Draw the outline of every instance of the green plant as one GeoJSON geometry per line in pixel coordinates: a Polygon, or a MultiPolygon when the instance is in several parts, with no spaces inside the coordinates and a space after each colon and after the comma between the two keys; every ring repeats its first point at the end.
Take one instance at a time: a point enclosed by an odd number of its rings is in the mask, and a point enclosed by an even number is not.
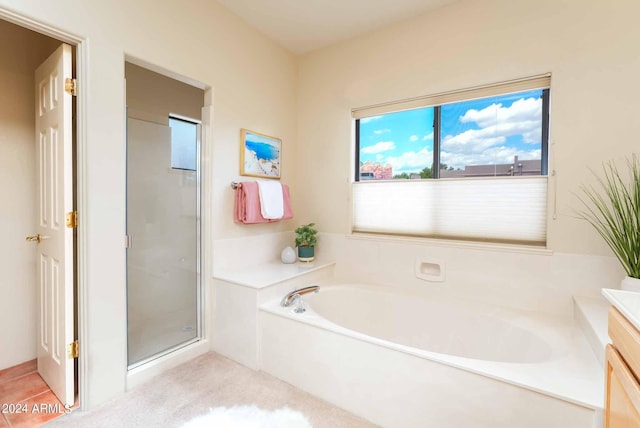
{"type": "Polygon", "coordinates": [[[316,223],[310,223],[306,225],[302,225],[295,229],[295,246],[298,247],[303,246],[307,246],[314,247],[318,241],[316,236],[318,232],[314,227],[316,223]]]}
{"type": "Polygon", "coordinates": [[[596,189],[594,186],[580,186],[589,203],[580,197],[585,209],[579,212],[580,217],[588,221],[603,238],[619,260],[628,276],[635,278],[640,278],[640,163],[635,153],[627,163],[629,171],[628,182],[621,174],[615,164],[611,161],[603,165],[604,178],[598,177],[595,173],[600,189],[596,189]]]}

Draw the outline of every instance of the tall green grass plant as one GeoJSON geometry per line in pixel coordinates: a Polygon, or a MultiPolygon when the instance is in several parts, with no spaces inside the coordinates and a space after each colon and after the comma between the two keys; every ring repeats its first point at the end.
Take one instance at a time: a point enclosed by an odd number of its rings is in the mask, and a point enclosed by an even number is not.
{"type": "Polygon", "coordinates": [[[594,173],[597,180],[597,185],[581,186],[582,196],[578,196],[585,207],[579,212],[579,216],[589,222],[603,238],[619,260],[628,276],[635,278],[640,278],[640,162],[635,154],[627,162],[628,174],[622,174],[613,161],[603,164],[604,178],[594,173]]]}

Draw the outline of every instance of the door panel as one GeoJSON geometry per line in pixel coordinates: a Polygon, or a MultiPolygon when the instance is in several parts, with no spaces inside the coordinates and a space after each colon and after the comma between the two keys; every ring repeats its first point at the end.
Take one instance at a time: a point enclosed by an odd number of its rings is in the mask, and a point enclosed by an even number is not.
{"type": "MultiPolygon", "coordinates": [[[[170,126],[129,118],[127,128],[127,233],[130,237],[130,246],[127,251],[128,360],[130,368],[173,349],[198,340],[199,332],[199,204],[199,185],[196,171],[188,171],[172,168],[172,139],[177,131],[170,126]]],[[[195,134],[192,143],[196,146],[195,134]]]]}
{"type": "Polygon", "coordinates": [[[73,210],[72,127],[72,96],[64,91],[64,79],[72,75],[72,54],[70,45],[62,44],[36,71],[35,79],[36,91],[36,146],[38,162],[37,170],[38,234],[38,253],[37,276],[38,280],[39,336],[37,349],[38,371],[47,384],[64,404],[72,405],[74,401],[74,359],[67,354],[67,347],[74,339],[74,315],[73,292],[74,281],[73,250],[74,241],[73,229],[65,227],[65,214],[73,210]]]}

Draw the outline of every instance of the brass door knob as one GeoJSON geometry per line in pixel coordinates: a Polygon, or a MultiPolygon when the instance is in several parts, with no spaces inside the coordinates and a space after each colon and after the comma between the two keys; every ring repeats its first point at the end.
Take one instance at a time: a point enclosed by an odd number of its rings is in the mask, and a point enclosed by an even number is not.
{"type": "Polygon", "coordinates": [[[43,236],[39,234],[35,235],[26,237],[26,241],[40,243],[42,240],[47,239],[50,237],[48,236],[43,236]]]}

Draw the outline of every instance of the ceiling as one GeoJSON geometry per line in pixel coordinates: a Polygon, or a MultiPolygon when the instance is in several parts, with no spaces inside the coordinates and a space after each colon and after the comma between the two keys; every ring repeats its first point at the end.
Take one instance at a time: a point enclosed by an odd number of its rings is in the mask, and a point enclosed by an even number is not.
{"type": "Polygon", "coordinates": [[[295,54],[301,54],[345,40],[457,1],[458,0],[217,0],[222,4],[248,23],[295,54]]]}

